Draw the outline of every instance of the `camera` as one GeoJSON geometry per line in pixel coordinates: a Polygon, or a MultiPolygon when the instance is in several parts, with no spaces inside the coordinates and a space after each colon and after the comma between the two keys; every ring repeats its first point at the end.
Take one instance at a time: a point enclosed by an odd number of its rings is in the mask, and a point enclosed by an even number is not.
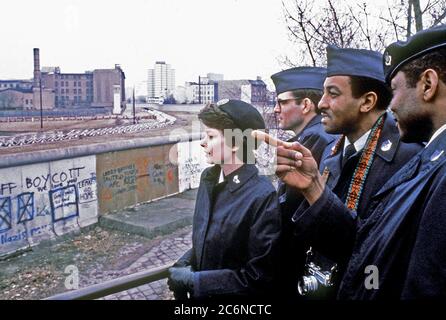
{"type": "Polygon", "coordinates": [[[306,254],[306,260],[304,274],[298,282],[297,288],[299,294],[303,296],[316,292],[321,288],[332,287],[334,283],[334,279],[338,270],[337,265],[330,260],[323,256],[314,252],[311,247],[310,247],[306,254]]]}

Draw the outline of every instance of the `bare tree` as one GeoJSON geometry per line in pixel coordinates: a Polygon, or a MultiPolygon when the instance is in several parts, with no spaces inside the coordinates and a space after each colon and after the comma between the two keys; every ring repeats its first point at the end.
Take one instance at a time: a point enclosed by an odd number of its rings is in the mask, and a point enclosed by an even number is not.
{"type": "Polygon", "coordinates": [[[402,40],[425,27],[429,27],[446,22],[446,0],[388,0],[386,5],[379,6],[376,1],[368,0],[352,4],[337,0],[316,1],[312,0],[282,0],[284,20],[291,40],[295,43],[296,52],[284,55],[280,60],[285,66],[306,65],[320,66],[325,64],[325,49],[327,45],[335,45],[339,47],[361,48],[382,51],[388,43],[398,40],[402,40]]]}

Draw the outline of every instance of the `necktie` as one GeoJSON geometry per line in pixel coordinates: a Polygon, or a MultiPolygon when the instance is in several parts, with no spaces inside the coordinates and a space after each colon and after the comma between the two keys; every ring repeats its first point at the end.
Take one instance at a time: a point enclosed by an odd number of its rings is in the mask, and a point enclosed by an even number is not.
{"type": "Polygon", "coordinates": [[[345,164],[350,157],[356,153],[356,148],[355,150],[354,144],[350,143],[345,150],[345,152],[343,156],[342,162],[342,166],[343,168],[345,164]]]}

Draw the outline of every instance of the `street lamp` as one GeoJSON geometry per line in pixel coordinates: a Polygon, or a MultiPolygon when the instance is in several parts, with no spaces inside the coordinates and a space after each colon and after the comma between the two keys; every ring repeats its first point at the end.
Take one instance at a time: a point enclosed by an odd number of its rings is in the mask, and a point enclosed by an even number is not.
{"type": "Polygon", "coordinates": [[[133,87],[133,124],[136,124],[136,118],[135,103],[135,87],[133,87]]]}
{"type": "Polygon", "coordinates": [[[199,92],[199,104],[201,104],[201,76],[199,76],[198,86],[199,92]]]}

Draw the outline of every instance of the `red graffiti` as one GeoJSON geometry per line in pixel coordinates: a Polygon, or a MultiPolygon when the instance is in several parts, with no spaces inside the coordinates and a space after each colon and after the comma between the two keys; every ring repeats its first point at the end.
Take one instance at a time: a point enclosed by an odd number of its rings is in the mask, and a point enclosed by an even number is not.
{"type": "Polygon", "coordinates": [[[166,176],[167,174],[167,181],[170,183],[174,181],[174,174],[172,169],[168,169],[166,176]]]}

